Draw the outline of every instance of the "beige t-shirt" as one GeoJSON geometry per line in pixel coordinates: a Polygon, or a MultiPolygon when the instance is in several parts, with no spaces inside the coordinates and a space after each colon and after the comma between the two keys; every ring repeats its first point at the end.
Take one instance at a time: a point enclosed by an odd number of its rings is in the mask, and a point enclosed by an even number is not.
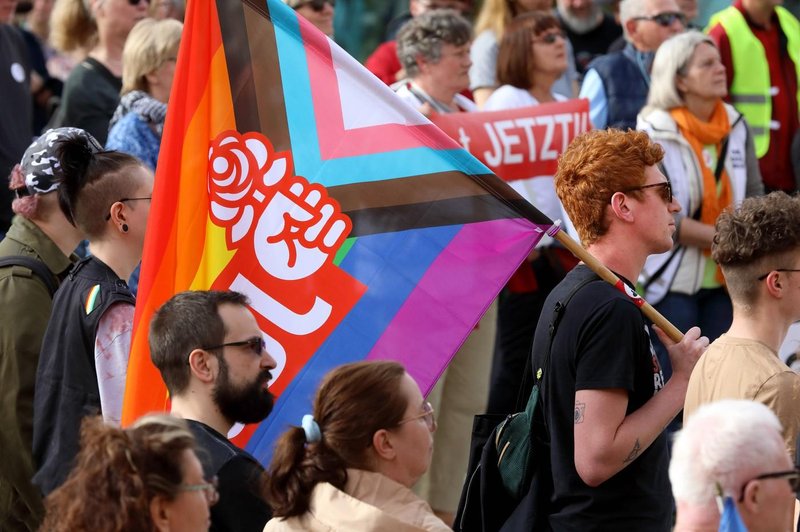
{"type": "Polygon", "coordinates": [[[684,422],[703,404],[723,399],[744,399],[757,401],[767,406],[774,412],[781,422],[787,449],[794,460],[797,436],[800,429],[800,376],[783,363],[776,352],[760,342],[723,335],[712,343],[696,364],[690,378],[684,406],[684,422]]]}

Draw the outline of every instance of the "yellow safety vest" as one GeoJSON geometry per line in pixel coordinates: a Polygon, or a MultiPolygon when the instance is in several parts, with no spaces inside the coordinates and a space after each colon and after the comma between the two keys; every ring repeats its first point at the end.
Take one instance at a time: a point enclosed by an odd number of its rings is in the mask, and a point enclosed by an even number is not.
{"type": "MultiPolygon", "coordinates": [[[[770,137],[770,126],[772,118],[772,99],[769,67],[763,45],[750,29],[744,16],[738,8],[729,7],[714,15],[709,24],[709,29],[719,23],[725,29],[730,45],[734,72],[730,92],[731,102],[737,110],[743,114],[750,126],[754,139],[756,154],[759,159],[768,152],[770,137]]],[[[788,42],[788,53],[795,66],[795,71],[798,78],[798,109],[800,109],[800,22],[785,8],[778,6],[775,8],[780,26],[788,42]]]]}

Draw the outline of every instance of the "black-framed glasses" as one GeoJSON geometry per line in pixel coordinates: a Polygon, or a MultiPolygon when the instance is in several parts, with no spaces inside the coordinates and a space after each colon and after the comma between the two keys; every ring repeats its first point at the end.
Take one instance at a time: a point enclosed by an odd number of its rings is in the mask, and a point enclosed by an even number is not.
{"type": "Polygon", "coordinates": [[[799,269],[777,268],[779,269],[774,269],[762,275],[757,278],[758,281],[762,281],[766,279],[769,275],[770,273],[775,272],[800,272],[800,269],[799,269]]]}
{"type": "Polygon", "coordinates": [[[621,191],[625,193],[630,192],[644,190],[651,188],[658,188],[662,199],[668,204],[672,203],[673,199],[673,193],[671,183],[670,181],[665,181],[657,183],[628,188],[621,191]]]}
{"type": "Polygon", "coordinates": [[[534,39],[535,42],[547,44],[551,44],[555,43],[559,39],[566,39],[566,35],[562,30],[555,31],[549,32],[541,36],[534,39]]]}
{"type": "Polygon", "coordinates": [[[682,12],[665,12],[654,15],[634,17],[633,20],[645,20],[652,21],[663,27],[670,27],[677,19],[685,27],[687,24],[687,18],[682,12]]]}
{"type": "MultiPolygon", "coordinates": [[[[149,197],[134,197],[130,198],[122,198],[114,202],[115,203],[120,202],[124,203],[125,202],[133,201],[146,200],[150,200],[153,198],[149,197]]],[[[109,212],[106,214],[105,219],[107,221],[111,219],[110,206],[109,208],[109,212]]]]}
{"type": "Polygon", "coordinates": [[[178,486],[178,491],[183,492],[194,492],[201,491],[205,496],[209,506],[213,506],[219,499],[218,484],[218,480],[216,476],[213,476],[209,481],[197,484],[182,484],[178,486]]]}
{"type": "Polygon", "coordinates": [[[800,488],[800,470],[796,467],[795,469],[777,472],[767,473],[759,475],[745,482],[742,488],[739,500],[740,503],[744,500],[745,490],[748,484],[753,481],[771,479],[783,479],[787,480],[793,492],[797,493],[800,488]]]}
{"type": "Polygon", "coordinates": [[[402,420],[398,422],[398,426],[406,423],[420,419],[424,420],[429,431],[434,432],[438,426],[435,417],[435,412],[430,402],[425,401],[422,406],[423,412],[419,414],[402,420]]]}
{"type": "Polygon", "coordinates": [[[335,0],[308,0],[300,3],[294,7],[295,10],[302,7],[307,6],[311,7],[314,12],[320,12],[324,10],[325,4],[329,4],[333,7],[335,7],[335,0]]]}
{"type": "Polygon", "coordinates": [[[206,347],[202,349],[209,351],[226,347],[246,347],[251,350],[253,354],[260,356],[266,349],[266,344],[262,336],[257,336],[246,340],[226,343],[214,346],[206,347]]]}

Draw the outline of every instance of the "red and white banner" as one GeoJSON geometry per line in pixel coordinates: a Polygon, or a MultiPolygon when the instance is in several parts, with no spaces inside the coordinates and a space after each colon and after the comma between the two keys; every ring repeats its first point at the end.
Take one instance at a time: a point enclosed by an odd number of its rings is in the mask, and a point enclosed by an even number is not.
{"type": "Polygon", "coordinates": [[[556,171],[558,157],[575,137],[590,129],[588,99],[578,99],[507,110],[470,113],[455,113],[430,116],[431,121],[504,180],[511,181],[539,176],[553,176],[556,171]]]}

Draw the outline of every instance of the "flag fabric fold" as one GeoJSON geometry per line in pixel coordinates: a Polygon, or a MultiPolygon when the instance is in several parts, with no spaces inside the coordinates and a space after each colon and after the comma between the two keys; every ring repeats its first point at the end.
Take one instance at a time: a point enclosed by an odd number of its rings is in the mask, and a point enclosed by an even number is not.
{"type": "Polygon", "coordinates": [[[234,289],[247,294],[269,350],[278,363],[270,389],[279,397],[272,415],[259,426],[248,426],[233,440],[266,463],[274,440],[289,424],[299,425],[322,375],[339,364],[366,359],[394,359],[404,364],[426,393],[514,270],[553,223],[443,133],[404,103],[348,55],[279,0],[190,0],[162,143],[144,255],[123,413],[124,424],[147,412],[166,409],[167,394],[158,372],[150,361],[146,336],[152,313],[173,294],[188,289],[234,289]]]}

